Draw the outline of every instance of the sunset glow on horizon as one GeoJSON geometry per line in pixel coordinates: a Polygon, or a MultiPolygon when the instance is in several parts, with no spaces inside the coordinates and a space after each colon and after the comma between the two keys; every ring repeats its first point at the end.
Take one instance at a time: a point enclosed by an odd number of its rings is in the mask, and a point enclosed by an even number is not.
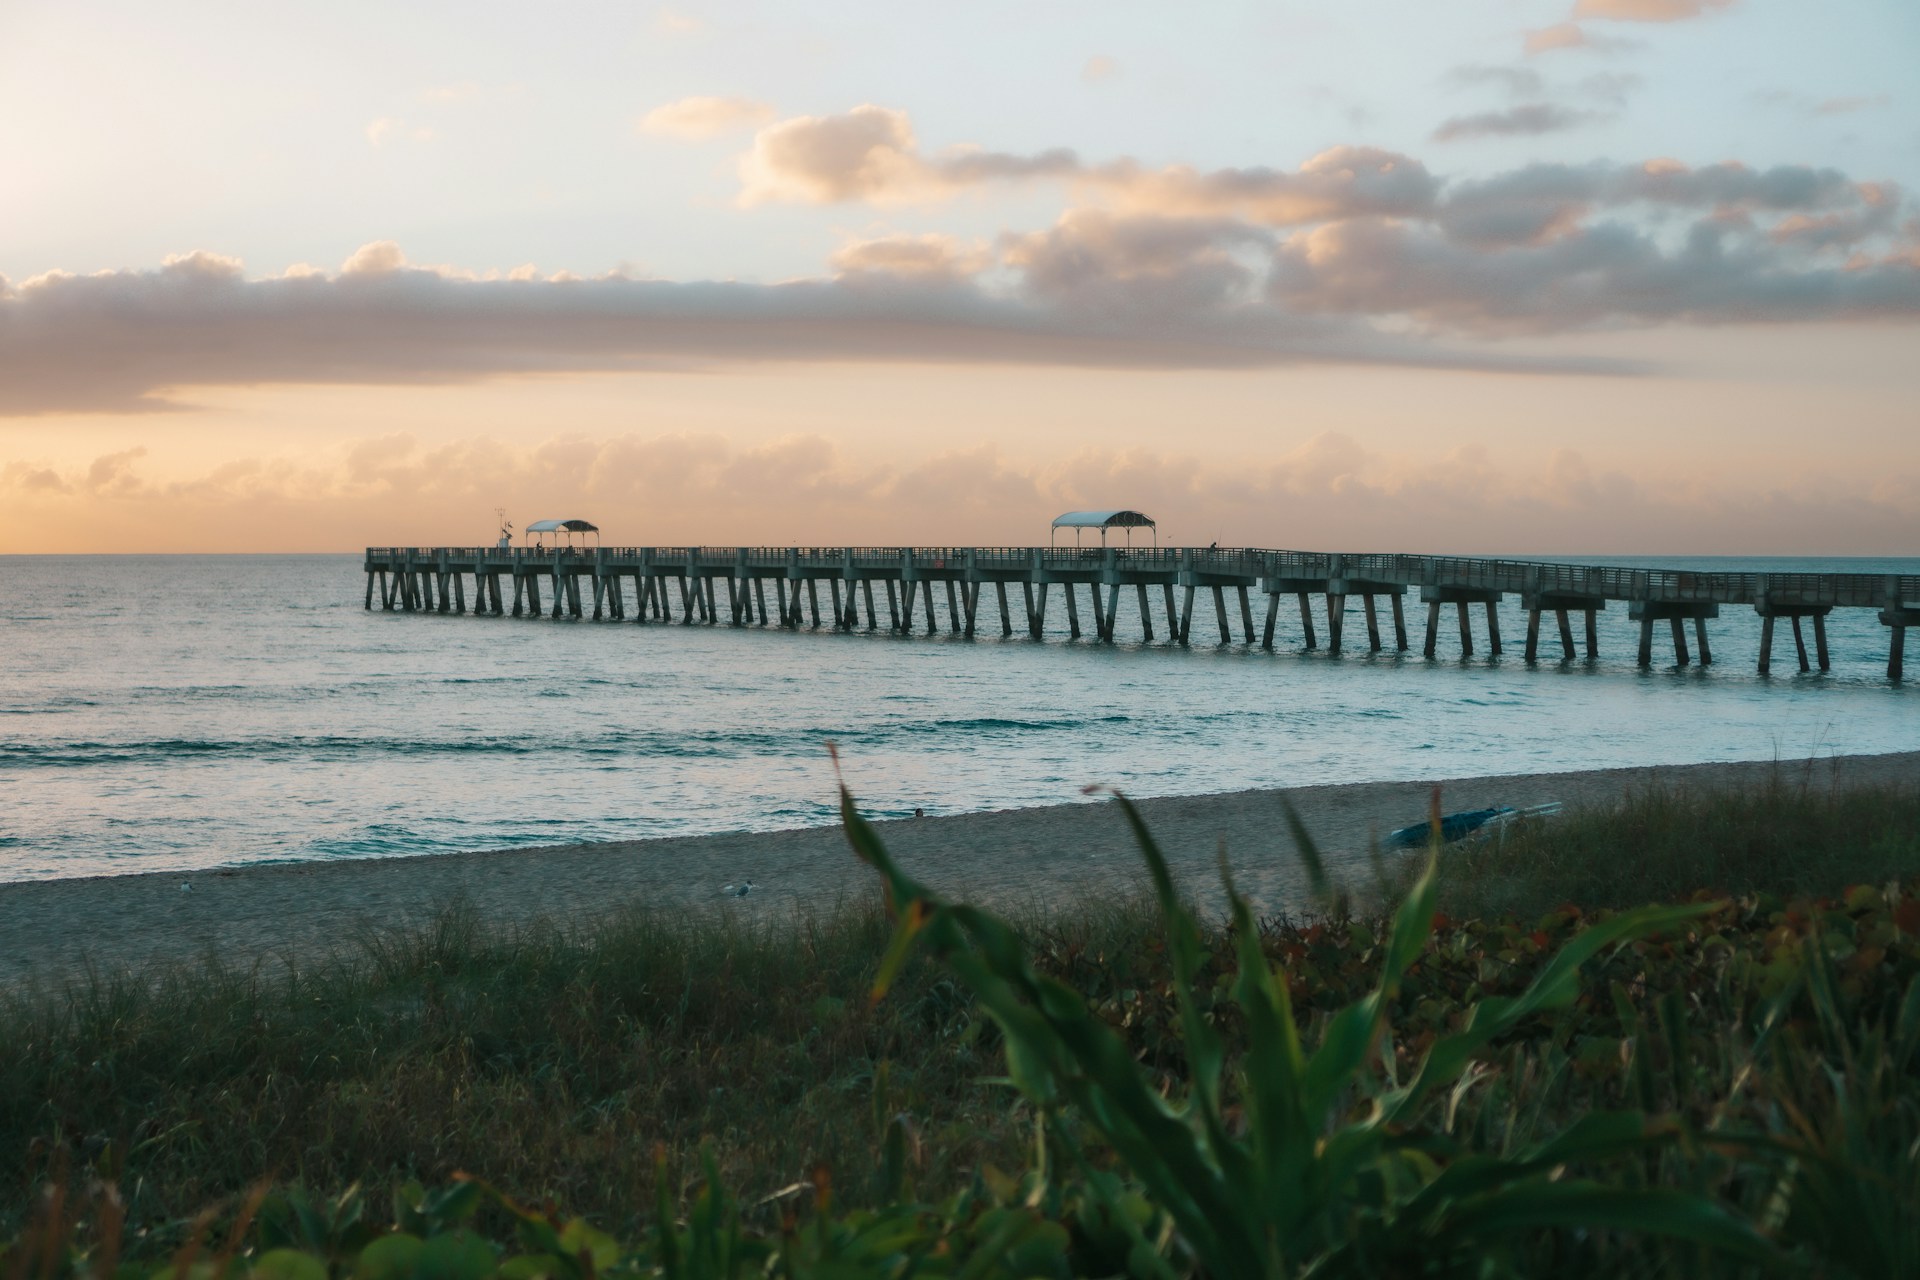
{"type": "Polygon", "coordinates": [[[495,518],[591,517],[611,544],[1037,543],[1059,510],[1127,505],[1158,516],[1165,542],[1413,552],[1906,555],[1920,542],[1920,218],[1920,10],[1889,0],[1816,7],[1758,0],[1495,0],[1466,6],[1238,6],[1194,14],[1150,6],[573,6],[560,13],[345,5],[309,12],[209,3],[163,13],[125,3],[15,6],[0,24],[0,552],[307,551],[489,540],[495,518]]]}

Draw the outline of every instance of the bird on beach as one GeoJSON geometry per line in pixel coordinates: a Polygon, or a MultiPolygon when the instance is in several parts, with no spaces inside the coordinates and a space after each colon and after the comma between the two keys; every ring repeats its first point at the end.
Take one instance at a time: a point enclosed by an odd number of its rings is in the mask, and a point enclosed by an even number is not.
{"type": "Polygon", "coordinates": [[[192,886],[190,882],[182,882],[179,886],[180,892],[192,892],[192,886]]]}
{"type": "Polygon", "coordinates": [[[755,883],[749,880],[736,884],[728,884],[722,887],[722,896],[737,897],[746,897],[755,887],[755,883]]]}

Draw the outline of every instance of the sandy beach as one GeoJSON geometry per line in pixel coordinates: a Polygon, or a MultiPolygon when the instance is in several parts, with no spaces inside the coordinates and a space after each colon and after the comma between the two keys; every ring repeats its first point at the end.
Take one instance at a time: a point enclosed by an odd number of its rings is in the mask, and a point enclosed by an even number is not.
{"type": "MultiPolygon", "coordinates": [[[[251,867],[192,874],[151,874],[0,884],[0,986],[53,986],[86,972],[134,969],[216,955],[231,963],[315,956],[354,945],[367,931],[419,923],[454,903],[466,904],[488,928],[508,928],[541,920],[576,923],[631,906],[671,910],[728,908],[757,916],[821,908],[874,891],[874,874],[853,857],[838,826],[462,854],[251,867]],[[721,886],[746,880],[755,886],[745,898],[724,897],[721,886]]],[[[1560,801],[1571,807],[1604,805],[1649,786],[1719,789],[1757,785],[1776,772],[1821,787],[1920,782],[1920,752],[1793,762],[1717,763],[1517,776],[1361,783],[1142,800],[1141,808],[1181,879],[1203,903],[1218,903],[1217,855],[1223,844],[1238,884],[1266,912],[1305,906],[1305,884],[1283,817],[1283,798],[1291,800],[1327,855],[1330,868],[1364,881],[1373,837],[1424,817],[1431,788],[1440,785],[1447,810],[1560,801]]],[[[956,897],[1003,906],[1052,905],[1129,886],[1140,874],[1140,861],[1118,810],[1110,803],[1092,802],[881,823],[889,847],[922,878],[956,897]]]]}

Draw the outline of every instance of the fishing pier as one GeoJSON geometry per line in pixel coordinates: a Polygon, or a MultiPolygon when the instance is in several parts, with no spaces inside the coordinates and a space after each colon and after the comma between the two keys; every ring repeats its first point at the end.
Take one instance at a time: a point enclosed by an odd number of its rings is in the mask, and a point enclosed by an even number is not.
{"type": "Polygon", "coordinates": [[[1650,667],[1660,626],[1669,631],[1676,663],[1713,661],[1707,624],[1727,608],[1751,608],[1761,625],[1759,672],[1770,671],[1777,621],[1789,624],[1799,670],[1830,669],[1825,620],[1834,609],[1874,609],[1889,635],[1887,676],[1902,679],[1906,631],[1920,625],[1920,575],[1696,572],[1452,557],[1210,548],[1028,547],[383,547],[365,551],[366,608],[454,614],[820,628],[974,636],[983,626],[1040,639],[1046,634],[1050,595],[1058,586],[1069,638],[1115,641],[1123,593],[1134,596],[1141,636],[1190,644],[1197,597],[1207,602],[1220,642],[1272,647],[1284,597],[1297,611],[1307,649],[1321,646],[1315,603],[1323,602],[1325,648],[1338,655],[1348,643],[1348,604],[1358,597],[1368,651],[1409,650],[1407,596],[1425,606],[1421,653],[1432,659],[1440,646],[1443,612],[1453,606],[1461,657],[1476,652],[1475,613],[1485,614],[1479,640],[1491,656],[1503,653],[1497,605],[1515,595],[1526,615],[1525,660],[1540,658],[1543,622],[1553,624],[1562,661],[1598,656],[1596,614],[1618,604],[1639,627],[1638,663],[1650,667]],[[1256,628],[1254,596],[1264,596],[1264,621],[1256,628]]]}

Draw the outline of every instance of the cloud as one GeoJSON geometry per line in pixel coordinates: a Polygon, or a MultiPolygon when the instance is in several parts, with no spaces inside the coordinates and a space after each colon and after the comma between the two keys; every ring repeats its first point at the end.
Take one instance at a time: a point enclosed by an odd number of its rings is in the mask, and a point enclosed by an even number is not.
{"type": "Polygon", "coordinates": [[[1440,186],[1421,162],[1409,156],[1373,147],[1336,146],[1313,156],[1295,172],[1256,167],[1200,171],[1182,166],[1146,171],[1127,161],[1082,171],[1082,179],[1090,188],[1111,196],[1128,209],[1171,216],[1221,217],[1238,215],[1269,226],[1287,226],[1351,216],[1419,216],[1431,211],[1440,186]]]}
{"type": "Polygon", "coordinates": [[[1852,113],[1887,105],[1890,100],[1889,95],[1883,94],[1830,98],[1817,102],[1812,109],[1814,114],[1823,116],[1852,113]]]}
{"type": "Polygon", "coordinates": [[[1577,0],[1572,15],[1576,19],[1596,19],[1625,22],[1664,23],[1689,20],[1731,7],[1736,0],[1577,0]]]}
{"type": "Polygon", "coordinates": [[[1531,68],[1488,65],[1470,65],[1457,68],[1447,74],[1446,82],[1456,87],[1472,88],[1491,85],[1515,96],[1536,97],[1544,92],[1545,86],[1542,76],[1531,68]]]}
{"type": "Polygon", "coordinates": [[[1751,95],[1753,101],[1769,107],[1783,108],[1813,118],[1847,115],[1882,108],[1891,102],[1890,94],[1879,94],[1833,97],[1822,99],[1791,90],[1777,88],[1757,91],[1751,95]]]}
{"type": "Polygon", "coordinates": [[[53,494],[65,494],[72,491],[72,486],[58,473],[50,468],[38,468],[22,462],[10,462],[0,469],[0,489],[13,489],[24,495],[53,494]]]}
{"type": "Polygon", "coordinates": [[[1644,78],[1636,74],[1615,72],[1603,72],[1584,77],[1576,84],[1576,91],[1582,96],[1615,108],[1624,107],[1630,94],[1644,83],[1644,78]]]}
{"type": "Polygon", "coordinates": [[[1021,271],[1028,293],[1049,302],[1111,317],[1133,311],[1219,315],[1258,301],[1258,287],[1273,233],[1235,221],[1116,216],[1105,211],[1079,210],[1065,215],[1056,226],[1044,232],[1003,237],[1003,260],[1021,271]]]}
{"type": "Polygon", "coordinates": [[[1594,211],[1634,208],[1776,214],[1815,213],[1850,210],[1887,200],[1900,204],[1897,189],[1856,183],[1837,170],[1785,165],[1759,171],[1736,163],[1693,167],[1665,158],[1636,165],[1587,164],[1582,166],[1542,163],[1450,186],[1436,219],[1451,237],[1474,244],[1534,243],[1576,227],[1594,211]]]}
{"type": "Polygon", "coordinates": [[[1563,22],[1542,28],[1523,31],[1523,52],[1530,57],[1558,51],[1577,50],[1598,54],[1622,53],[1640,47],[1640,42],[1620,37],[1597,35],[1572,22],[1563,22]]]}
{"type": "Polygon", "coordinates": [[[772,105],[757,100],[741,97],[695,96],[664,104],[647,113],[636,126],[643,133],[692,140],[702,140],[764,125],[776,116],[772,105]]]}
{"type": "Polygon", "coordinates": [[[133,463],[147,455],[147,450],[143,445],[130,449],[97,457],[88,468],[82,481],[76,487],[93,494],[123,495],[137,491],[142,483],[134,473],[133,463]]]}
{"type": "Polygon", "coordinates": [[[964,187],[988,182],[1071,176],[1080,168],[1072,152],[1061,149],[1025,157],[974,149],[956,149],[931,157],[921,155],[906,113],[866,103],[838,116],[791,118],[762,129],[741,165],[743,205],[777,202],[824,204],[858,201],[885,204],[940,200],[964,187]]]}
{"type": "Polygon", "coordinates": [[[1243,215],[1275,226],[1331,217],[1378,213],[1417,213],[1431,204],[1437,185],[1419,162],[1401,154],[1370,147],[1335,146],[1311,158],[1297,171],[1256,168],[1199,171],[1182,165],[1150,170],[1128,160],[1089,166],[1067,148],[1022,155],[958,147],[930,155],[921,151],[905,112],[868,104],[837,116],[789,118],[760,131],[741,165],[743,204],[787,203],[822,204],[861,202],[883,205],[938,202],[969,188],[995,183],[1057,180],[1113,198],[1133,211],[1186,216],[1243,215]]]}
{"type": "Polygon", "coordinates": [[[1529,103],[1506,109],[1450,118],[1435,129],[1431,136],[1434,141],[1444,142],[1487,137],[1532,136],[1574,128],[1593,120],[1595,115],[1545,103],[1529,103]]]}
{"type": "Polygon", "coordinates": [[[966,245],[952,237],[937,233],[891,236],[851,242],[835,252],[829,261],[833,271],[842,276],[880,276],[926,280],[939,279],[959,281],[974,276],[991,265],[992,256],[984,245],[966,245]]]}
{"type": "Polygon", "coordinates": [[[1608,323],[1719,323],[1830,319],[1920,318],[1920,271],[1897,266],[1874,270],[1802,263],[1733,220],[1695,222],[1679,246],[1669,249],[1650,234],[1617,221],[1585,226],[1546,240],[1486,253],[1434,229],[1378,220],[1351,220],[1296,234],[1284,246],[1271,285],[1272,296],[1290,311],[1402,315],[1450,332],[1537,333],[1608,323]]]}
{"type": "Polygon", "coordinates": [[[343,276],[384,275],[401,270],[407,265],[405,257],[399,246],[394,241],[379,241],[365,244],[346,260],[341,269],[343,276]]]}
{"type": "Polygon", "coordinates": [[[901,191],[952,190],[1046,170],[1088,203],[1068,207],[1050,226],[968,241],[935,231],[851,239],[831,255],[828,274],[773,285],[539,274],[530,264],[505,273],[416,264],[391,240],[362,245],[334,273],[302,264],[275,278],[249,279],[238,260],[203,251],[167,259],[159,268],[0,281],[0,416],[82,411],[139,412],[172,408],[195,387],[282,383],[441,384],[538,373],[661,371],[770,362],[933,362],[1099,368],[1248,368],[1332,362],[1533,370],[1625,371],[1591,361],[1518,358],[1483,343],[1488,335],[1548,335],[1604,326],[1920,318],[1920,217],[1898,186],[1857,182],[1835,168],[1647,163],[1535,164],[1470,180],[1443,180],[1411,156],[1365,147],[1332,147],[1294,170],[1145,168],[1127,160],[1088,165],[1067,151],[1017,157],[976,150],[923,154],[903,114],[872,106],[842,116],[785,121],[760,131],[753,154],[783,199],[893,198],[901,191]]]}
{"type": "Polygon", "coordinates": [[[1165,541],[1348,550],[1479,551],[1512,543],[1515,529],[1532,530],[1537,552],[1589,552],[1599,537],[1624,554],[1668,551],[1676,544],[1729,553],[1787,544],[1818,554],[1910,546],[1920,535],[1920,512],[1907,500],[1920,475],[1894,473],[1878,488],[1811,472],[1764,491],[1671,478],[1660,467],[1623,471],[1564,448],[1542,463],[1517,463],[1473,443],[1443,452],[1385,451],[1338,432],[1320,433],[1258,464],[1231,467],[1178,450],[1090,448],[1015,462],[991,444],[881,459],[851,455],[829,439],[807,433],[745,446],[719,435],[676,432],[504,442],[480,437],[424,448],[405,436],[359,440],[335,455],[295,460],[241,456],[204,473],[158,479],[134,469],[154,462],[135,448],[68,469],[12,463],[0,469],[4,508],[44,534],[48,548],[73,546],[75,528],[107,527],[161,550],[226,548],[236,525],[258,530],[264,551],[478,540],[489,531],[474,519],[499,504],[523,512],[583,510],[601,522],[610,543],[895,543],[1003,545],[1045,541],[1046,521],[1060,510],[1125,502],[1155,515],[1165,541]]]}
{"type": "Polygon", "coordinates": [[[1380,334],[1344,319],[1290,317],[1262,303],[1229,304],[1219,282],[1233,270],[1204,244],[1258,233],[1098,227],[1077,218],[1052,242],[1020,248],[1022,276],[1000,290],[957,274],[969,259],[950,253],[945,272],[900,270],[912,260],[933,265],[938,251],[895,243],[845,251],[842,277],[770,285],[626,279],[490,279],[409,265],[396,245],[381,241],[357,251],[340,272],[245,280],[223,259],[198,253],[150,270],[38,276],[0,293],[0,416],[80,411],[141,412],[170,408],[175,388],[273,383],[441,384],[528,373],[665,370],[765,361],[953,362],[1120,368],[1243,368],[1303,362],[1354,361],[1441,367],[1560,368],[1380,334]],[[1127,272],[1114,286],[1135,304],[1110,314],[1079,304],[1092,290],[1077,281],[1069,260],[1074,249],[1127,272]],[[1179,293],[1179,307],[1155,305],[1158,289],[1179,293]]]}

